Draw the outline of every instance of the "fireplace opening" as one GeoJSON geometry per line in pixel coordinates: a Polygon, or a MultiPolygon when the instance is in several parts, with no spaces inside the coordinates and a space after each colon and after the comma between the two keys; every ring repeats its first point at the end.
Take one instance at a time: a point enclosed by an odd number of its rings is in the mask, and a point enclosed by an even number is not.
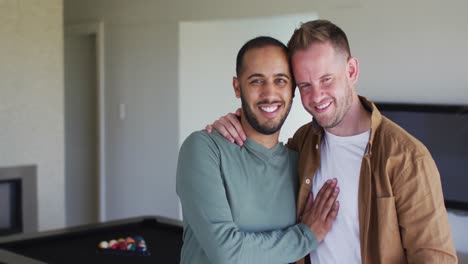
{"type": "Polygon", "coordinates": [[[29,233],[38,231],[37,184],[37,169],[36,165],[22,165],[24,166],[0,167],[0,236],[5,236],[23,233],[29,233]]]}
{"type": "Polygon", "coordinates": [[[0,217],[0,236],[9,235],[23,232],[22,212],[21,189],[21,181],[18,179],[14,180],[0,180],[0,206],[1,210],[0,217]]]}

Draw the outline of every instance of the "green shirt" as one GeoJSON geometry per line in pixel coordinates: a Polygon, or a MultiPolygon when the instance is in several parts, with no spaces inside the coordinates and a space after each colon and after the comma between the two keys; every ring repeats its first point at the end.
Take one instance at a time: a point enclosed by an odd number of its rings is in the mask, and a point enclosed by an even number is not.
{"type": "Polygon", "coordinates": [[[297,188],[297,153],[287,149],[281,142],[270,150],[248,138],[243,147],[232,144],[216,132],[210,134],[201,131],[192,133],[184,142],[180,151],[177,172],[177,192],[182,204],[184,220],[184,241],[181,257],[181,263],[209,263],[218,264],[229,263],[256,264],[289,263],[298,260],[317,247],[317,239],[305,224],[295,224],[296,211],[295,207],[297,188]]]}

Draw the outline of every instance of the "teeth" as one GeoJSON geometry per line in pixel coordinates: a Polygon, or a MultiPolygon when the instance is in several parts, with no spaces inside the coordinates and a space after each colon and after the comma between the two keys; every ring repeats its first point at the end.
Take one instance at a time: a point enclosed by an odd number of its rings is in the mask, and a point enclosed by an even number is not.
{"type": "Polygon", "coordinates": [[[276,111],[278,108],[278,106],[272,106],[270,107],[261,107],[261,110],[267,112],[271,113],[272,112],[276,111]]]}
{"type": "Polygon", "coordinates": [[[332,103],[330,102],[327,103],[316,107],[320,110],[323,109],[327,107],[332,103]]]}

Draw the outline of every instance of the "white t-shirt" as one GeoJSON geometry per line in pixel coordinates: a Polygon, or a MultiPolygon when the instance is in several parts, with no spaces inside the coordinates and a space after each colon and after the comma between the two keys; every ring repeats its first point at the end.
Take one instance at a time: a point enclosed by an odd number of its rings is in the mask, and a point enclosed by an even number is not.
{"type": "Polygon", "coordinates": [[[314,177],[312,190],[315,197],[322,186],[327,179],[337,178],[340,191],[338,198],[340,204],[340,208],[336,219],[330,231],[317,249],[310,254],[312,264],[337,263],[361,263],[360,241],[359,232],[358,197],[358,189],[362,159],[370,136],[370,131],[365,132],[354,136],[344,137],[336,136],[325,131],[325,135],[321,144],[320,155],[321,153],[321,164],[314,177]]]}

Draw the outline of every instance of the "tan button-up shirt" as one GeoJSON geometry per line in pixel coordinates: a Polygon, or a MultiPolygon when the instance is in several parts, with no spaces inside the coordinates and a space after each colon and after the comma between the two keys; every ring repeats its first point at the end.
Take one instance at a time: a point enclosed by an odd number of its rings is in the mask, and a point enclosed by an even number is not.
{"type": "MultiPolygon", "coordinates": [[[[388,263],[457,263],[455,248],[453,243],[442,191],[439,172],[427,148],[419,141],[393,122],[381,115],[373,103],[369,102],[366,98],[360,97],[361,103],[372,113],[371,120],[371,135],[361,165],[358,200],[361,254],[363,264],[388,263]]],[[[300,128],[288,143],[288,147],[299,152],[299,175],[300,185],[297,206],[297,217],[301,215],[312,185],[314,175],[320,165],[320,144],[324,131],[316,123],[312,122],[300,128]]],[[[308,256],[297,263],[306,263],[310,261],[308,256]]]]}

